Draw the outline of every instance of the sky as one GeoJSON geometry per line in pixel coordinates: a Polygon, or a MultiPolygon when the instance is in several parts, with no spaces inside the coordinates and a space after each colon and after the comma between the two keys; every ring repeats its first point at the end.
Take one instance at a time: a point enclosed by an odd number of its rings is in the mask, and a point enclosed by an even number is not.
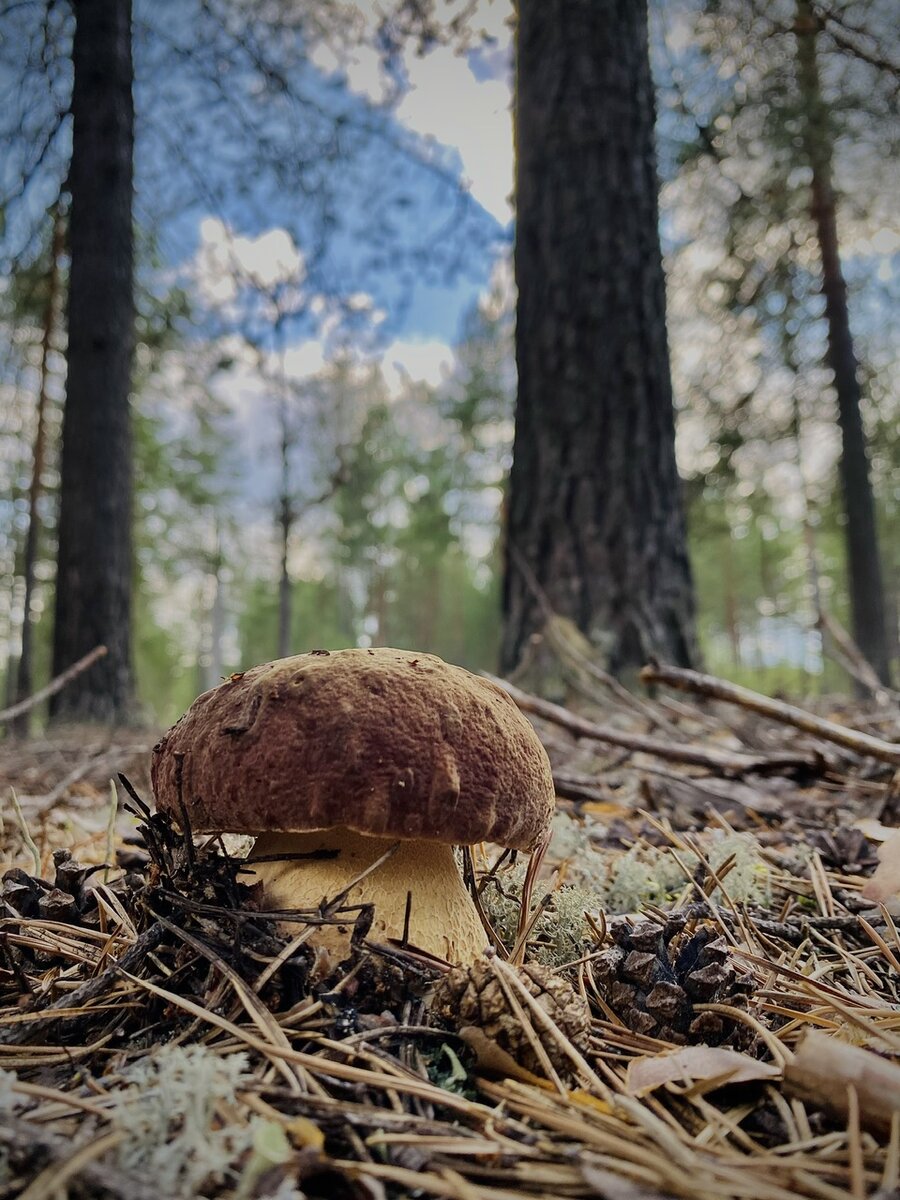
{"type": "MultiPolygon", "coordinates": [[[[415,151],[445,164],[469,195],[483,239],[473,238],[473,252],[449,278],[437,279],[425,267],[395,290],[376,272],[368,279],[362,273],[356,294],[357,330],[365,326],[375,337],[389,387],[398,391],[404,378],[438,384],[451,359],[463,316],[490,285],[497,257],[510,245],[512,226],[513,141],[511,119],[511,4],[506,0],[480,0],[472,24],[485,35],[467,54],[440,44],[419,55],[411,44],[405,45],[397,68],[405,78],[401,99],[389,108],[386,120],[415,151]]],[[[216,302],[215,288],[226,305],[237,298],[226,280],[216,284],[213,274],[237,259],[241,270],[269,287],[305,281],[306,263],[290,234],[277,222],[250,235],[210,214],[196,214],[197,248],[188,268],[206,299],[216,302]]],[[[360,102],[377,110],[388,102],[390,82],[375,44],[375,3],[352,5],[361,27],[356,29],[352,45],[342,47],[329,38],[314,45],[309,57],[325,84],[339,81],[360,102]]],[[[319,301],[322,319],[309,336],[287,334],[294,347],[289,359],[293,376],[323,366],[328,339],[336,332],[325,302],[319,301]]],[[[423,207],[431,204],[433,183],[426,172],[410,175],[410,192],[423,207]]],[[[357,218],[358,194],[339,199],[342,220],[352,229],[357,218]]],[[[444,21],[462,6],[450,0],[438,5],[444,21]]],[[[357,243],[335,251],[359,257],[357,243]]]]}
{"type": "MultiPolygon", "coordinates": [[[[271,333],[278,313],[303,309],[304,319],[285,322],[281,351],[286,379],[296,386],[322,372],[335,348],[351,342],[357,355],[380,363],[389,395],[398,399],[410,384],[439,385],[451,369],[463,317],[489,288],[508,257],[512,226],[513,143],[511,117],[511,4],[506,0],[480,0],[471,25],[479,34],[468,52],[437,44],[422,55],[409,43],[393,67],[404,79],[400,98],[389,105],[391,79],[375,46],[375,5],[352,4],[357,23],[346,45],[329,38],[314,45],[309,56],[313,73],[305,83],[316,98],[330,104],[336,91],[348,96],[353,120],[369,110],[388,132],[373,137],[389,168],[403,173],[413,212],[402,220],[401,239],[412,236],[438,202],[457,218],[446,197],[454,190],[414,164],[419,157],[458,181],[467,197],[458,238],[464,252],[455,269],[435,270],[428,261],[411,274],[387,255],[388,268],[369,271],[357,266],[365,254],[365,231],[359,232],[371,197],[360,194],[352,169],[344,192],[337,183],[335,206],[338,222],[327,261],[339,261],[345,302],[339,305],[324,287],[301,241],[291,212],[262,192],[246,203],[182,209],[171,239],[171,280],[187,286],[234,352],[235,368],[215,380],[215,394],[234,412],[244,432],[240,439],[251,493],[273,486],[252,468],[270,457],[277,438],[269,385],[261,378],[251,355],[241,354],[235,332],[253,327],[271,362],[277,356],[271,333]],[[392,145],[404,146],[405,155],[383,148],[392,145]]],[[[154,83],[154,133],[165,101],[156,88],[158,73],[148,68],[148,81],[154,83]]],[[[439,5],[444,20],[461,6],[452,0],[439,5]]]]}

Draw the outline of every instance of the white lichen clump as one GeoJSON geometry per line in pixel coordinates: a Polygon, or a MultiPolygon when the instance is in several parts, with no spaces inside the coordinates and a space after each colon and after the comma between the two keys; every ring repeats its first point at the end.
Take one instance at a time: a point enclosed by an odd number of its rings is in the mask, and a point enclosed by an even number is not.
{"type": "MultiPolygon", "coordinates": [[[[535,924],[530,939],[535,958],[556,968],[581,956],[592,936],[583,913],[634,914],[647,904],[663,904],[674,902],[701,865],[699,857],[690,852],[638,843],[625,852],[598,849],[591,845],[590,827],[558,813],[554,829],[553,855],[565,859],[562,883],[548,900],[551,883],[536,886],[532,904],[543,902],[547,905],[535,924]]],[[[730,899],[738,903],[764,902],[768,896],[769,873],[753,835],[740,833],[724,835],[717,832],[701,847],[706,861],[715,871],[730,863],[723,885],[730,899]]],[[[520,862],[510,870],[500,870],[484,889],[481,900],[491,921],[505,943],[511,946],[515,939],[525,866],[520,862]]],[[[715,885],[709,894],[712,903],[722,903],[722,889],[715,885]]]]}
{"type": "MultiPolygon", "coordinates": [[[[227,1114],[238,1110],[237,1091],[251,1084],[247,1057],[242,1053],[220,1056],[202,1046],[182,1047],[165,1047],[126,1070],[123,1086],[114,1091],[110,1116],[113,1126],[126,1136],[112,1153],[119,1168],[154,1180],[161,1196],[176,1198],[203,1197],[205,1188],[240,1179],[245,1162],[259,1140],[259,1117],[242,1124],[227,1121],[227,1114]]],[[[281,1191],[280,1197],[290,1197],[290,1191],[281,1191]]]]}

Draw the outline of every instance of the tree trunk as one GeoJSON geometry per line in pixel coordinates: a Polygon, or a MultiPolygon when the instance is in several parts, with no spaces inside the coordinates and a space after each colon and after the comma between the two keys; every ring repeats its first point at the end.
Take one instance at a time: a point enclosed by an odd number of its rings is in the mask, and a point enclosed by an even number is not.
{"type": "Polygon", "coordinates": [[[69,181],[71,196],[69,243],[71,261],[68,306],[68,370],[62,438],[59,533],[53,663],[57,674],[98,644],[106,644],[109,653],[54,698],[51,711],[55,717],[118,722],[129,716],[133,694],[130,636],[132,557],[131,530],[132,486],[132,436],[129,398],[134,326],[132,203],[133,181],[133,117],[131,39],[131,0],[74,0],[75,28],[73,47],[73,142],[69,181]]]}
{"type": "Polygon", "coordinates": [[[804,119],[803,138],[806,157],[812,172],[811,213],[820,249],[823,291],[828,332],[827,360],[834,378],[841,438],[840,473],[846,518],[845,535],[853,638],[881,681],[889,683],[889,655],[883,583],[868,455],[861,411],[861,388],[848,310],[846,284],[842,273],[836,219],[836,201],[832,179],[832,146],[828,109],[822,97],[816,46],[818,20],[808,0],[798,0],[795,30],[804,119]]]}
{"type": "Polygon", "coordinates": [[[277,657],[282,658],[291,655],[292,629],[292,585],[289,562],[290,541],[294,515],[291,491],[290,464],[290,436],[286,400],[282,399],[280,412],[282,428],[281,453],[281,490],[278,521],[280,531],[281,557],[279,588],[277,657]]]}
{"type": "MultiPolygon", "coordinates": [[[[48,401],[49,359],[57,323],[60,275],[59,266],[64,247],[64,224],[59,204],[54,209],[46,301],[43,322],[39,389],[36,410],[36,426],[33,447],[32,469],[28,502],[28,522],[24,550],[24,596],[20,654],[16,679],[16,701],[22,701],[32,694],[33,687],[33,626],[30,616],[35,586],[35,575],[40,528],[39,502],[42,492],[46,453],[46,413],[48,401]]],[[[28,736],[32,713],[28,711],[16,720],[12,727],[18,735],[28,736]]]]}
{"type": "Polygon", "coordinates": [[[514,455],[508,495],[502,666],[508,672],[520,662],[530,637],[544,624],[547,603],[585,632],[610,672],[628,672],[653,656],[682,665],[694,662],[693,605],[681,491],[674,455],[674,422],[665,318],[665,291],[659,239],[654,140],[654,98],[649,62],[646,2],[635,0],[520,0],[518,11],[516,122],[517,156],[516,276],[519,290],[516,351],[519,378],[514,455]]]}

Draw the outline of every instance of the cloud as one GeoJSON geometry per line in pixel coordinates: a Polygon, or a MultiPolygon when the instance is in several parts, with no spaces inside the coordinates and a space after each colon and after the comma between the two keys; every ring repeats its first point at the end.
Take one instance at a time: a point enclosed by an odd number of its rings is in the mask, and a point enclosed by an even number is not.
{"type": "Polygon", "coordinates": [[[200,243],[191,266],[191,274],[201,296],[209,304],[219,306],[234,305],[242,286],[249,285],[263,292],[288,284],[299,285],[306,275],[304,257],[285,228],[274,227],[255,237],[238,235],[218,218],[208,217],[199,223],[200,243]]]}
{"type": "MultiPolygon", "coordinates": [[[[402,126],[426,139],[456,148],[462,161],[463,178],[475,199],[504,226],[513,218],[509,199],[513,183],[513,149],[510,74],[512,4],[507,0],[479,0],[468,21],[476,36],[485,35],[490,41],[465,56],[446,46],[437,46],[421,56],[412,41],[403,48],[402,64],[409,86],[393,113],[402,126]]],[[[311,49],[311,61],[327,75],[342,74],[351,90],[374,104],[384,104],[391,96],[391,81],[385,71],[381,55],[374,46],[378,14],[374,6],[366,12],[355,5],[353,39],[340,48],[320,42],[311,49]]],[[[442,0],[436,6],[438,20],[445,25],[469,7],[463,0],[442,0]]]]}
{"type": "Polygon", "coordinates": [[[437,339],[397,339],[386,347],[381,358],[382,371],[390,395],[395,399],[405,391],[409,383],[423,383],[433,388],[443,381],[454,360],[454,354],[450,345],[437,339]]]}

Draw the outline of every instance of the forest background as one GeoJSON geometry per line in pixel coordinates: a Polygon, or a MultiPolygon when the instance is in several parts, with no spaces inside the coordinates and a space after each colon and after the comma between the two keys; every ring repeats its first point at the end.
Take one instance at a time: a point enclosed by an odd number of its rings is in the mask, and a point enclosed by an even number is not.
{"type": "MultiPolygon", "coordinates": [[[[174,720],[199,690],[250,664],[304,649],[385,643],[431,651],[475,669],[496,667],[501,638],[502,516],[512,453],[516,391],[512,184],[512,9],[504,3],[398,4],[387,16],[368,4],[149,4],[134,4],[136,346],[132,390],[135,476],[132,639],[139,710],[153,723],[174,720]]],[[[656,88],[660,229],[666,262],[668,328],[699,642],[708,669],[763,689],[807,693],[848,690],[839,630],[853,627],[846,561],[847,515],[839,480],[841,440],[827,352],[820,248],[810,203],[810,120],[825,111],[881,555],[887,653],[896,665],[900,573],[896,297],[896,55],[890,4],[878,0],[836,5],[676,0],[651,7],[650,50],[656,88]],[[795,25],[804,8],[815,14],[820,87],[812,115],[795,25]]],[[[71,148],[72,14],[67,5],[22,2],[3,5],[0,205],[0,669],[8,703],[21,696],[23,630],[29,644],[28,690],[50,678],[57,551],[60,434],[66,385],[67,189],[71,148]]]]}

